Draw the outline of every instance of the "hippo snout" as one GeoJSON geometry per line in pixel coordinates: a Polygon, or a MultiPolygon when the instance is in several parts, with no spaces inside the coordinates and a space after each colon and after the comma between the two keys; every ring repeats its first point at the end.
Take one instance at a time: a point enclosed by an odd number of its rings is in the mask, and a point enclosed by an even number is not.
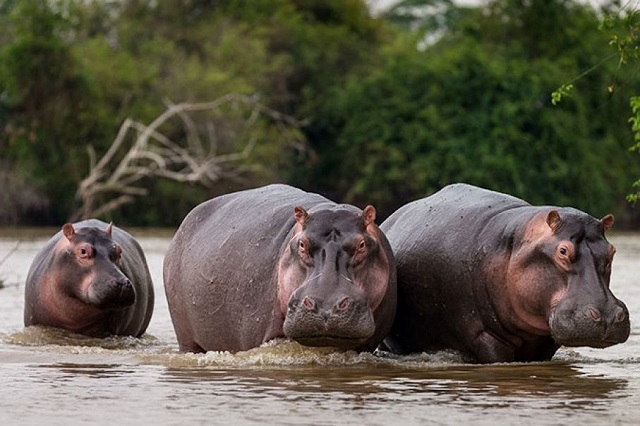
{"type": "Polygon", "coordinates": [[[625,342],[628,338],[630,333],[630,323],[628,310],[625,304],[618,300],[600,307],[591,304],[580,307],[559,305],[552,313],[550,320],[550,327],[552,336],[558,344],[569,346],[586,346],[602,348],[625,342]]]}
{"type": "Polygon", "coordinates": [[[375,333],[375,324],[373,316],[366,302],[351,295],[342,295],[325,299],[318,296],[308,295],[298,297],[294,294],[290,299],[283,329],[285,336],[308,346],[330,346],[345,349],[356,349],[370,338],[375,333]]]}
{"type": "Polygon", "coordinates": [[[121,302],[122,306],[129,306],[135,303],[135,291],[134,287],[129,279],[119,281],[116,285],[119,290],[119,297],[116,298],[121,302]]]}
{"type": "Polygon", "coordinates": [[[130,280],[125,276],[113,278],[98,282],[94,282],[90,288],[90,299],[95,306],[104,309],[114,309],[123,308],[135,304],[136,295],[134,287],[130,280]]]}

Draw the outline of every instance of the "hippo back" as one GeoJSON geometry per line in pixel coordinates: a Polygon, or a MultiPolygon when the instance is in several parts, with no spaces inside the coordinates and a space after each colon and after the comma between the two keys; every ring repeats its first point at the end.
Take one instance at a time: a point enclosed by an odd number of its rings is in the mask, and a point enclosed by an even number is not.
{"type": "Polygon", "coordinates": [[[246,349],[257,346],[275,336],[274,324],[281,320],[276,311],[277,301],[276,268],[285,241],[292,231],[295,221],[293,210],[296,205],[308,209],[321,205],[336,205],[324,197],[284,185],[275,184],[252,190],[228,194],[206,201],[195,208],[186,216],[173,238],[164,261],[164,277],[165,289],[175,330],[182,348],[186,350],[201,351],[203,347],[210,349],[213,344],[216,350],[231,348],[246,349]],[[253,321],[238,321],[239,316],[250,316],[253,321]],[[238,331],[233,333],[220,333],[225,329],[238,331]],[[198,347],[183,342],[193,341],[198,347]],[[233,282],[247,284],[234,286],[233,282]]]}
{"type": "MultiPolygon", "coordinates": [[[[431,196],[411,202],[401,207],[384,221],[380,227],[389,240],[396,259],[399,305],[405,303],[418,310],[420,301],[426,299],[465,300],[466,286],[470,285],[468,276],[484,258],[483,253],[493,249],[496,243],[495,234],[511,224],[500,220],[500,214],[512,214],[532,206],[521,199],[465,184],[451,184],[431,196]],[[449,285],[445,283],[461,283],[458,285],[449,285]]],[[[430,334],[424,328],[429,321],[424,321],[417,326],[415,342],[409,344],[415,348],[423,347],[421,340],[430,334]]],[[[437,319],[448,314],[441,305],[428,316],[437,319]]],[[[403,320],[400,314],[399,321],[403,320]]]]}
{"type": "Polygon", "coordinates": [[[405,261],[412,261],[411,254],[416,252],[407,247],[425,247],[431,245],[445,251],[449,249],[456,252],[465,251],[476,251],[477,241],[482,235],[482,229],[494,222],[497,215],[508,210],[511,214],[516,208],[531,207],[527,202],[512,196],[460,183],[450,185],[428,197],[416,200],[405,205],[398,209],[383,222],[380,227],[387,236],[394,251],[400,250],[410,257],[405,261]],[[476,244],[459,244],[464,241],[476,244]]]}
{"type": "Polygon", "coordinates": [[[413,201],[399,208],[380,225],[380,229],[385,233],[393,250],[397,266],[398,304],[395,321],[391,333],[385,340],[385,345],[394,352],[405,353],[448,347],[464,350],[457,337],[465,325],[455,321],[446,320],[453,311],[472,310],[472,305],[467,295],[471,290],[468,275],[481,259],[477,251],[486,244],[481,241],[484,227],[499,213],[528,205],[523,200],[464,184],[454,184],[446,187],[431,196],[413,201]],[[434,328],[440,330],[436,334],[434,328]]]}
{"type": "Polygon", "coordinates": [[[446,186],[434,195],[409,203],[390,216],[381,226],[393,248],[398,270],[398,310],[392,330],[385,342],[388,348],[399,353],[449,348],[459,350],[480,362],[549,360],[561,345],[602,347],[622,342],[629,336],[628,308],[609,291],[609,276],[614,250],[603,235],[614,221],[610,214],[599,220],[576,209],[565,207],[533,206],[515,197],[464,184],[446,186]]]}
{"type": "Polygon", "coordinates": [[[388,242],[375,223],[375,210],[371,205],[362,210],[354,206],[334,203],[321,196],[284,185],[268,186],[224,195],[202,203],[186,216],[169,247],[164,264],[164,283],[170,312],[180,349],[184,351],[201,352],[212,350],[233,352],[253,348],[277,337],[287,337],[309,346],[329,346],[358,350],[373,350],[389,331],[395,311],[395,262],[388,242]]]}

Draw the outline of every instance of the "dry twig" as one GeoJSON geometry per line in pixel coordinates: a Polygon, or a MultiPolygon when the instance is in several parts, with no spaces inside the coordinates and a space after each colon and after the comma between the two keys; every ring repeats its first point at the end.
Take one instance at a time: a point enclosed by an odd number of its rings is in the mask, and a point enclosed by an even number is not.
{"type": "Polygon", "coordinates": [[[228,94],[211,102],[168,104],[165,112],[160,115],[148,126],[129,118],[124,121],[112,145],[100,160],[96,162],[96,154],[92,147],[88,147],[90,162],[90,171],[88,176],[80,182],[76,195],[81,201],[81,207],[74,216],[74,220],[101,216],[118,208],[122,205],[131,202],[138,196],[147,195],[147,189],[140,185],[145,178],[161,177],[180,182],[194,183],[209,186],[222,179],[236,179],[244,170],[238,163],[249,157],[257,142],[251,132],[260,118],[265,118],[274,124],[286,140],[300,146],[298,139],[300,123],[291,117],[267,107],[258,102],[256,98],[235,94],[228,94]],[[216,111],[227,105],[237,110],[243,107],[251,110],[239,127],[225,134],[222,141],[213,121],[204,124],[207,145],[201,136],[196,122],[191,114],[216,111]],[[173,119],[178,119],[185,136],[183,141],[175,141],[159,128],[173,119]],[[237,146],[242,143],[241,149],[223,154],[219,153],[221,146],[237,146]],[[132,132],[134,133],[133,142],[128,144],[132,132]]]}

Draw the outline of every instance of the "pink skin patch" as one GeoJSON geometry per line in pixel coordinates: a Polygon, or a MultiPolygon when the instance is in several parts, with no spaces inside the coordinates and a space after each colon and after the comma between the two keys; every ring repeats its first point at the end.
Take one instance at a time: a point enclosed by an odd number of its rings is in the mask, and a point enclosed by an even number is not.
{"type": "Polygon", "coordinates": [[[570,242],[558,241],[554,234],[554,230],[561,226],[560,219],[556,211],[552,210],[538,215],[530,221],[524,233],[523,240],[509,258],[505,285],[503,290],[508,295],[509,307],[502,309],[502,315],[506,315],[520,328],[536,335],[550,335],[550,318],[555,307],[566,295],[568,278],[567,274],[573,247],[570,242]],[[553,259],[540,257],[540,252],[548,252],[545,247],[554,247],[553,259]]]}
{"type": "Polygon", "coordinates": [[[100,313],[98,309],[85,302],[91,300],[91,287],[94,280],[94,271],[85,267],[93,265],[93,249],[90,244],[82,242],[75,244],[76,234],[71,224],[65,224],[62,229],[64,237],[60,238],[54,247],[55,256],[73,255],[79,266],[75,272],[84,274],[73,277],[66,271],[58,269],[53,269],[47,274],[43,275],[40,287],[41,291],[40,296],[43,308],[49,317],[53,319],[57,326],[71,330],[78,330],[93,322],[93,318],[97,317],[100,313]]]}
{"type": "Polygon", "coordinates": [[[354,282],[368,295],[369,307],[373,313],[382,302],[387,292],[390,264],[387,256],[380,243],[381,237],[381,232],[375,224],[371,223],[367,226],[366,231],[378,244],[378,257],[373,261],[369,262],[357,271],[354,271],[354,282]]]}
{"type": "MultiPolygon", "coordinates": [[[[83,302],[78,298],[72,295],[66,287],[75,284],[64,282],[68,277],[61,270],[48,275],[44,275],[43,280],[40,284],[41,291],[39,296],[41,307],[52,326],[59,327],[72,331],[79,331],[90,325],[102,314],[100,310],[83,302]]],[[[85,295],[91,284],[93,276],[90,274],[83,278],[78,287],[85,295]]]]}
{"type": "Polygon", "coordinates": [[[293,255],[290,249],[290,245],[287,245],[278,265],[278,296],[280,311],[283,319],[286,315],[288,302],[291,295],[299,286],[303,285],[306,277],[306,271],[300,268],[293,259],[293,255]]]}
{"type": "MultiPolygon", "coordinates": [[[[524,233],[525,237],[509,261],[509,271],[507,276],[508,286],[507,292],[510,300],[510,312],[521,328],[535,334],[544,335],[551,335],[551,325],[558,305],[567,298],[570,280],[587,279],[583,274],[591,274],[597,282],[596,271],[593,264],[589,266],[576,266],[577,249],[571,240],[561,238],[564,221],[555,209],[537,215],[528,225],[524,233]]],[[[595,307],[588,306],[578,315],[586,315],[595,321],[601,320],[601,312],[595,307]]],[[[605,279],[609,279],[611,265],[615,251],[613,246],[609,245],[605,274],[605,279]]],[[[610,229],[613,224],[613,216],[607,215],[601,221],[603,231],[610,229]]]]}
{"type": "Polygon", "coordinates": [[[79,284],[79,294],[83,296],[79,299],[90,301],[95,300],[96,298],[94,290],[94,285],[93,287],[95,275],[93,271],[92,271],[85,275],[79,284]]]}

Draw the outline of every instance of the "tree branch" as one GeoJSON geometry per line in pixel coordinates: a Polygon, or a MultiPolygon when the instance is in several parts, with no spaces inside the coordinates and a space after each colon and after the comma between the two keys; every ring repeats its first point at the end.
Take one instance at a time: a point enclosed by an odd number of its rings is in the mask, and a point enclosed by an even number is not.
{"type": "Polygon", "coordinates": [[[88,175],[78,185],[76,196],[82,203],[72,218],[81,219],[101,216],[113,211],[147,193],[147,189],[141,186],[144,180],[150,178],[166,178],[174,181],[209,186],[222,179],[237,179],[249,169],[240,164],[249,158],[260,138],[256,134],[258,123],[261,119],[277,130],[284,140],[299,149],[304,145],[299,140],[299,129],[303,124],[291,117],[261,104],[256,97],[230,93],[210,102],[173,104],[165,101],[167,109],[147,126],[128,117],[122,124],[112,144],[102,158],[96,162],[96,154],[92,146],[88,147],[90,169],[88,175]],[[211,117],[202,124],[193,114],[206,114],[211,115],[224,126],[218,126],[211,117]],[[226,106],[234,107],[232,116],[225,116],[222,110],[226,106]],[[237,121],[237,112],[248,111],[241,121],[237,121]],[[176,131],[176,125],[169,126],[169,122],[176,122],[182,131],[176,131]],[[176,141],[170,135],[183,135],[176,141]]]}

